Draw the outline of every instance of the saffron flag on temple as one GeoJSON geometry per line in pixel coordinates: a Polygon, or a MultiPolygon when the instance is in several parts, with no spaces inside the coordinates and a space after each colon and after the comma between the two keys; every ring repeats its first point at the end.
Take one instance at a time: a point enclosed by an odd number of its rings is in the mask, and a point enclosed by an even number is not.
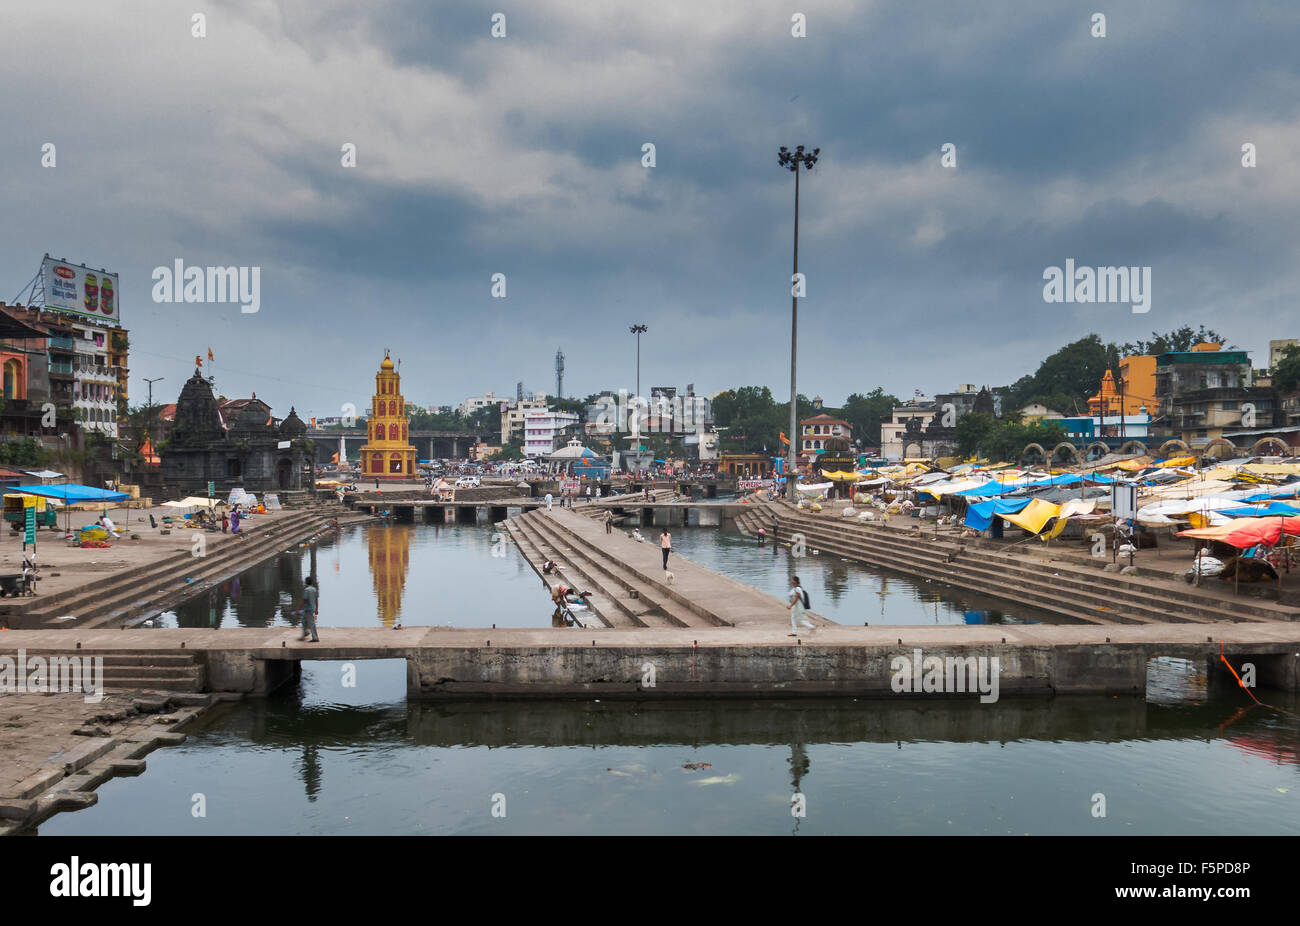
{"type": "Polygon", "coordinates": [[[200,355],[196,355],[195,361],[196,363],[196,367],[202,367],[202,359],[200,355]]]}
{"type": "Polygon", "coordinates": [[[213,363],[214,358],[212,349],[208,347],[207,353],[208,361],[213,363]]]}

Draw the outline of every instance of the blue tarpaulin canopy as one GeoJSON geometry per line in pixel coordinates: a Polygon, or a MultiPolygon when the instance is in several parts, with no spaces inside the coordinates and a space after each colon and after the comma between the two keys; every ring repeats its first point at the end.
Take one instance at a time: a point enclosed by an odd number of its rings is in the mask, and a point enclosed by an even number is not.
{"type": "Polygon", "coordinates": [[[986,501],[970,505],[964,522],[966,526],[971,527],[982,532],[990,527],[994,516],[1018,512],[1030,504],[1031,499],[992,499],[986,501]]]}
{"type": "Polygon", "coordinates": [[[1234,508],[1221,510],[1216,512],[1233,518],[1246,517],[1286,516],[1300,514],[1300,507],[1280,502],[1274,502],[1269,504],[1250,507],[1234,508]]]}
{"type": "Polygon", "coordinates": [[[1000,495],[1014,491],[1019,487],[1006,485],[996,480],[991,480],[985,484],[956,492],[952,495],[974,497],[1000,495]]]}
{"type": "Polygon", "coordinates": [[[57,499],[68,504],[74,504],[86,502],[117,502],[129,500],[130,496],[126,493],[111,491],[78,484],[65,484],[61,485],[37,485],[13,487],[10,491],[57,499]]]}

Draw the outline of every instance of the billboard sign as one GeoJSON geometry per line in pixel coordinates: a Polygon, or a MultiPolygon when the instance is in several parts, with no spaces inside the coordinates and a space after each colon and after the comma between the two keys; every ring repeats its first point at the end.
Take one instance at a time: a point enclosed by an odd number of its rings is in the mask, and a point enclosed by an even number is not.
{"type": "Polygon", "coordinates": [[[120,288],[117,274],[94,270],[84,266],[55,260],[46,256],[43,262],[45,293],[45,306],[47,310],[71,313],[104,321],[120,322],[118,295],[120,288]]]}

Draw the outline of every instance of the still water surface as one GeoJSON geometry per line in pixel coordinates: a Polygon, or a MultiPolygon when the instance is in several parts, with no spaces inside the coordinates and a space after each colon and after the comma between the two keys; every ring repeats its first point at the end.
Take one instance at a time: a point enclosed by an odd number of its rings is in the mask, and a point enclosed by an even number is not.
{"type": "MultiPolygon", "coordinates": [[[[320,578],[320,626],[450,625],[460,627],[549,627],[552,606],[540,580],[508,536],[488,525],[364,524],[345,528],[338,537],[293,548],[159,617],[158,626],[209,627],[239,626],[258,627],[297,625],[304,578],[314,571],[320,578]]],[[[940,624],[1049,622],[1057,619],[1042,611],[843,561],[837,556],[816,554],[794,559],[786,548],[757,547],[755,541],[716,528],[680,527],[672,530],[675,553],[783,599],[796,572],[809,592],[813,610],[841,624],[940,624]]]]}
{"type": "MultiPolygon", "coordinates": [[[[1275,834],[1300,835],[1300,731],[1293,720],[1260,708],[1239,715],[1236,701],[1164,706],[1133,698],[918,702],[856,701],[579,702],[439,705],[405,702],[401,662],[359,662],[356,688],[343,688],[338,664],[306,663],[300,687],[280,697],[232,704],[191,734],[185,744],[151,753],[144,776],[111,781],[100,788],[97,806],[49,819],[39,830],[47,834],[1275,834]],[[796,821],[789,808],[795,791],[804,795],[807,815],[796,821]],[[196,793],[204,795],[206,817],[192,816],[196,793]],[[1105,795],[1105,817],[1093,816],[1097,794],[1105,795]],[[504,799],[504,818],[491,812],[504,799]]],[[[1296,698],[1272,694],[1273,704],[1300,711],[1296,698]]]]}
{"type": "MultiPolygon", "coordinates": [[[[1004,699],[999,702],[871,700],[434,704],[405,701],[405,668],[400,661],[356,662],[355,687],[346,687],[342,663],[305,663],[300,685],[273,698],[227,705],[194,730],[183,745],[150,754],[146,775],[105,783],[93,808],[52,818],[39,831],[50,834],[1220,834],[1300,834],[1300,721],[1262,708],[1244,710],[1241,696],[1192,703],[1166,691],[1159,702],[1133,698],[1004,699]],[[794,792],[804,795],[807,816],[797,820],[789,812],[794,792]],[[1096,795],[1105,795],[1105,816],[1095,816],[1096,795]],[[201,793],[207,816],[191,812],[201,793]]],[[[512,544],[499,542],[490,526],[363,525],[314,546],[296,547],[164,616],[168,626],[281,626],[292,624],[306,574],[320,575],[322,626],[431,625],[548,626],[550,605],[539,580],[512,544]]],[[[678,553],[777,595],[796,566],[819,611],[842,623],[957,623],[1044,620],[1031,610],[1002,611],[990,600],[815,555],[796,561],[714,528],[674,530],[678,553]]],[[[1297,696],[1269,693],[1269,702],[1300,713],[1297,696]]]]}

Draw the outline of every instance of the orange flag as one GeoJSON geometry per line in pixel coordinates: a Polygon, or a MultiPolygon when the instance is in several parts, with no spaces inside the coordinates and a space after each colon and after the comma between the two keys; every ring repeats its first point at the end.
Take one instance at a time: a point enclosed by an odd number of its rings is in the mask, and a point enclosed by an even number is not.
{"type": "Polygon", "coordinates": [[[212,349],[208,347],[207,355],[209,362],[213,362],[214,359],[212,349]]]}
{"type": "Polygon", "coordinates": [[[202,367],[202,359],[200,355],[196,355],[195,361],[196,363],[196,367],[202,367]]]}

